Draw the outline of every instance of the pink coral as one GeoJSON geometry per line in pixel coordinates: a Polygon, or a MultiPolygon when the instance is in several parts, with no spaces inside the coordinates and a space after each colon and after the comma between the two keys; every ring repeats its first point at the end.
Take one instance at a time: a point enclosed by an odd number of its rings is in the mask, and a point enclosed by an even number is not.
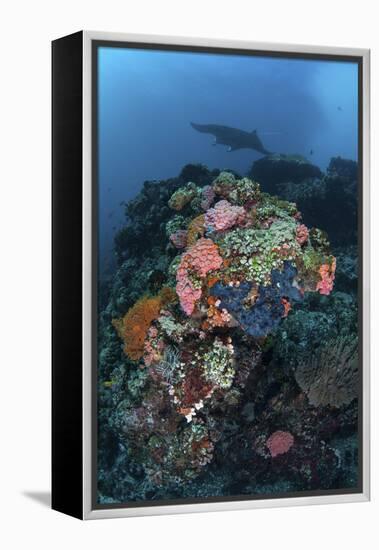
{"type": "Polygon", "coordinates": [[[178,282],[177,283],[176,290],[179,297],[181,306],[183,310],[187,315],[191,315],[194,309],[196,303],[200,298],[202,294],[201,289],[196,289],[190,280],[189,280],[187,275],[182,275],[177,278],[178,282]]]}
{"type": "Polygon", "coordinates": [[[332,264],[322,264],[319,269],[319,273],[322,279],[317,283],[316,289],[320,294],[325,295],[329,295],[333,288],[335,276],[336,264],[336,260],[337,259],[333,258],[332,264]]]}
{"type": "Polygon", "coordinates": [[[187,231],[185,230],[178,230],[170,235],[170,240],[176,248],[181,249],[181,248],[185,248],[187,245],[187,231]]]}
{"type": "Polygon", "coordinates": [[[215,197],[215,193],[213,189],[209,184],[202,189],[202,195],[201,204],[200,202],[201,207],[204,211],[208,210],[213,201],[215,197]]]}
{"type": "Polygon", "coordinates": [[[176,275],[177,282],[176,291],[179,297],[181,306],[184,311],[187,315],[191,315],[194,309],[196,303],[200,298],[202,294],[201,288],[197,288],[191,280],[190,273],[201,279],[205,278],[208,272],[219,269],[222,263],[222,259],[219,254],[217,245],[212,240],[204,238],[200,238],[194,245],[189,248],[187,252],[183,254],[176,275]]]}
{"type": "Polygon", "coordinates": [[[294,443],[294,438],[292,434],[288,432],[282,431],[276,431],[266,440],[266,445],[269,450],[272,457],[275,457],[281,454],[287,453],[294,443]]]}
{"type": "Polygon", "coordinates": [[[205,225],[210,228],[219,231],[228,229],[243,222],[246,216],[246,213],[243,207],[231,205],[227,200],[218,201],[215,206],[207,211],[205,215],[205,225]]]}
{"type": "Polygon", "coordinates": [[[296,239],[299,244],[302,245],[308,240],[309,232],[308,228],[303,224],[301,224],[296,227],[296,239]]]}
{"type": "Polygon", "coordinates": [[[143,358],[145,366],[149,367],[154,363],[160,360],[162,354],[165,347],[164,341],[158,337],[158,329],[152,325],[148,331],[147,338],[144,344],[144,353],[143,358]]]}

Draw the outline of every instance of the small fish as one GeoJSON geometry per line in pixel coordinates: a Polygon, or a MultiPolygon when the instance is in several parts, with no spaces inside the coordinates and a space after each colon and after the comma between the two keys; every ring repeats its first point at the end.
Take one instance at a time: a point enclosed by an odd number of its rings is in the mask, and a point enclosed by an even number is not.
{"type": "Polygon", "coordinates": [[[312,148],[309,152],[310,155],[313,155],[313,151],[312,148]]]}
{"type": "Polygon", "coordinates": [[[343,110],[341,106],[339,106],[336,108],[340,111],[342,111],[343,110]]]}

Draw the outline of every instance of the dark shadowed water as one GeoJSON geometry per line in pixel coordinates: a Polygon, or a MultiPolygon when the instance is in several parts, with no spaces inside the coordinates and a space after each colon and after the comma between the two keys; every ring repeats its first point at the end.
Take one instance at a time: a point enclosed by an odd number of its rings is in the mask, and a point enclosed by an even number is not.
{"type": "Polygon", "coordinates": [[[145,180],[157,180],[177,176],[183,166],[189,163],[201,163],[211,168],[230,168],[243,175],[262,154],[250,149],[243,149],[231,152],[223,145],[212,146],[212,135],[197,132],[190,126],[190,122],[226,125],[249,131],[256,129],[266,149],[277,153],[301,154],[324,170],[331,157],[339,156],[357,160],[357,123],[358,79],[357,64],[341,62],[165,51],[152,51],[101,46],[99,50],[99,152],[100,272],[105,274],[113,268],[113,237],[124,220],[124,211],[120,203],[131,199],[139,192],[145,180]]]}

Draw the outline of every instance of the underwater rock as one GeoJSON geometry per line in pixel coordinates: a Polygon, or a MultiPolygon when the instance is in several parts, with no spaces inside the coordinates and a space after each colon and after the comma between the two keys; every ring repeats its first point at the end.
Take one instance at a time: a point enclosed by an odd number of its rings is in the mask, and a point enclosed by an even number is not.
{"type": "Polygon", "coordinates": [[[277,184],[272,192],[286,200],[295,202],[302,214],[302,220],[309,227],[316,226],[327,232],[330,241],[333,246],[340,246],[349,244],[357,241],[357,189],[358,167],[356,162],[339,158],[331,160],[325,175],[320,173],[317,177],[308,177],[300,181],[290,179],[277,184]]]}
{"type": "Polygon", "coordinates": [[[356,246],[352,245],[353,246],[342,247],[335,249],[335,255],[338,266],[335,279],[335,288],[340,291],[356,293],[358,286],[358,252],[356,246]]]}
{"type": "Polygon", "coordinates": [[[345,178],[349,181],[353,181],[357,179],[357,173],[358,167],[357,162],[348,159],[344,159],[341,157],[332,157],[327,169],[327,174],[332,177],[337,176],[341,178],[345,178]]]}
{"type": "Polygon", "coordinates": [[[165,231],[165,225],[173,216],[168,204],[170,197],[179,189],[191,182],[200,189],[210,184],[220,171],[209,171],[205,166],[189,164],[185,166],[178,177],[160,181],[146,181],[140,193],[125,205],[125,212],[127,224],[116,233],[115,240],[115,252],[119,264],[128,257],[146,256],[146,252],[155,247],[160,247],[161,255],[165,254],[164,247],[167,243],[165,231]]]}
{"type": "Polygon", "coordinates": [[[272,154],[254,162],[248,176],[253,179],[260,182],[262,190],[271,193],[276,193],[278,184],[288,182],[298,183],[304,180],[314,178],[318,178],[322,176],[321,170],[316,166],[312,164],[304,157],[299,155],[272,154]]]}

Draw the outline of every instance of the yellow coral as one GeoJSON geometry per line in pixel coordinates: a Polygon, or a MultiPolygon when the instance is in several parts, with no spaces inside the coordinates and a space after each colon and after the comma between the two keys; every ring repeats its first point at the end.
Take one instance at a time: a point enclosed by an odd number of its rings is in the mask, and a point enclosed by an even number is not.
{"type": "Polygon", "coordinates": [[[192,246],[196,241],[196,240],[204,235],[205,229],[204,225],[205,219],[205,215],[203,214],[194,218],[189,225],[187,235],[187,245],[192,246]]]}

